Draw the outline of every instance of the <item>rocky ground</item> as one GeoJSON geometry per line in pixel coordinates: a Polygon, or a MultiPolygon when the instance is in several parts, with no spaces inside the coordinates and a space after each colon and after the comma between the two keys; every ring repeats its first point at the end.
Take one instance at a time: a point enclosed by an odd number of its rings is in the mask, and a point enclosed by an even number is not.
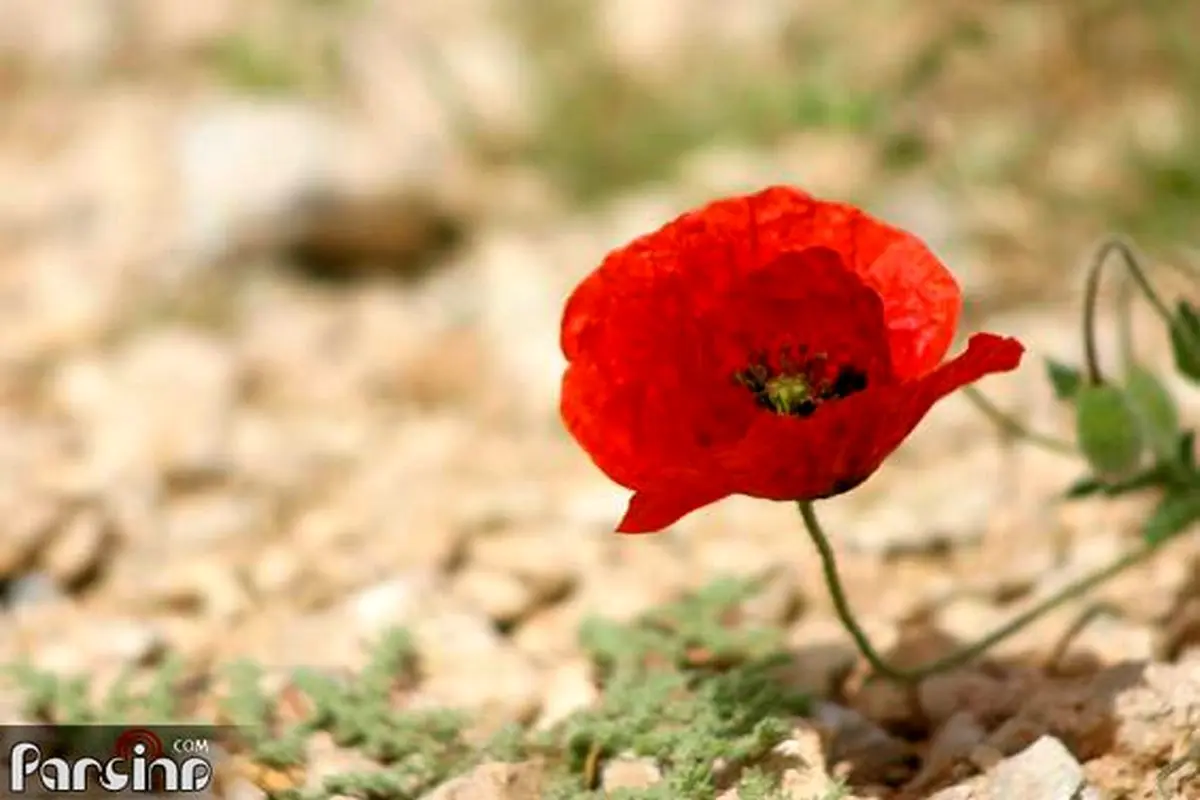
{"type": "MultiPolygon", "coordinates": [[[[1023,337],[1031,352],[1020,372],[987,380],[981,388],[1036,429],[1071,435],[1040,368],[1042,355],[1078,360],[1078,270],[1097,235],[1118,225],[1139,235],[1163,284],[1193,257],[1178,237],[1200,191],[1187,91],[1200,73],[1170,34],[1194,20],[1191,3],[1117,11],[1097,1],[1054,12],[1036,3],[817,3],[654,1],[529,6],[498,0],[208,0],[0,0],[0,614],[0,660],[20,666],[4,695],[2,721],[191,717],[257,729],[221,790],[238,799],[290,792],[368,798],[660,797],[979,798],[1155,798],[1155,772],[1188,751],[1200,713],[1200,544],[1188,539],[999,647],[985,661],[905,690],[868,680],[834,615],[794,508],[737,498],[697,513],[661,536],[621,538],[610,533],[627,500],[568,439],[557,420],[557,323],[566,292],[610,248],[717,194],[783,181],[860,203],[925,237],[964,281],[970,326],[1023,337]],[[1109,608],[1061,648],[1063,634],[1091,601],[1109,608]]],[[[1001,438],[965,399],[949,398],[873,480],[820,509],[839,550],[851,600],[888,653],[915,660],[976,636],[1132,544],[1154,498],[1060,502],[1080,462],[1001,438]]],[[[1152,315],[1141,315],[1138,338],[1150,363],[1170,363],[1152,315]]],[[[1174,382],[1185,418],[1200,423],[1200,393],[1174,382]]],[[[1200,797],[1185,765],[1167,796],[1200,797]]]]}

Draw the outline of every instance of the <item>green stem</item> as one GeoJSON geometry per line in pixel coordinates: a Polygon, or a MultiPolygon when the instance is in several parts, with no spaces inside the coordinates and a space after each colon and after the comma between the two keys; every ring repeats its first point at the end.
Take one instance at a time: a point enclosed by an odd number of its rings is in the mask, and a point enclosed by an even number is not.
{"type": "Polygon", "coordinates": [[[1024,439],[1045,449],[1065,455],[1077,455],[1075,446],[1066,441],[1030,430],[1019,420],[999,408],[974,387],[969,385],[962,388],[963,393],[979,410],[1001,429],[1010,434],[1024,439]]]}
{"type": "Polygon", "coordinates": [[[850,607],[838,572],[835,554],[816,516],[811,501],[799,501],[798,505],[806,528],[820,556],[824,577],[839,619],[855,642],[860,652],[876,673],[897,682],[914,683],[932,675],[956,668],[972,660],[1003,640],[1015,634],[1046,613],[1079,596],[1127,569],[1142,562],[1170,538],[1144,544],[1130,551],[1105,567],[1070,584],[986,636],[943,657],[916,667],[902,667],[891,664],[876,650],[850,607]]]}
{"type": "Polygon", "coordinates": [[[1085,361],[1089,382],[1094,385],[1105,382],[1100,368],[1096,335],[1096,317],[1100,279],[1110,255],[1115,252],[1120,255],[1129,275],[1168,327],[1174,326],[1174,315],[1150,283],[1135,254],[1131,243],[1120,237],[1114,237],[1103,242],[1097,250],[1087,274],[1085,286],[1083,328],[1085,361]]]}

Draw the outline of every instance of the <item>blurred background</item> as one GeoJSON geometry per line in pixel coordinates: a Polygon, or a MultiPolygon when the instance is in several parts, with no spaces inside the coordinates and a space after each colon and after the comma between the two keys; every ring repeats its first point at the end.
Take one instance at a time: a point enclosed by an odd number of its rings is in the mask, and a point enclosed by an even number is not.
{"type": "MultiPolygon", "coordinates": [[[[852,201],[923,236],[961,278],[974,319],[1066,356],[1077,352],[1074,309],[1081,267],[1101,234],[1123,230],[1156,259],[1192,259],[1200,188],[1200,5],[1190,0],[954,0],[0,0],[0,656],[101,676],[180,652],[195,669],[246,653],[274,663],[356,664],[364,637],[388,624],[414,625],[434,677],[426,690],[439,701],[495,704],[526,719],[543,707],[543,675],[574,650],[574,628],[583,612],[632,613],[722,569],[748,570],[787,559],[803,566],[785,592],[798,603],[824,603],[790,509],[733,500],[688,519],[677,534],[628,540],[608,536],[625,500],[566,438],[557,421],[558,321],[564,296],[606,251],[713,196],[789,181],[827,198],[852,201]],[[731,541],[731,527],[762,546],[731,541]]],[[[949,403],[898,462],[927,470],[903,511],[846,507],[840,541],[863,552],[865,581],[896,542],[974,541],[992,526],[1030,523],[1010,496],[998,518],[995,454],[961,445],[987,432],[969,408],[949,403]]],[[[1029,372],[989,385],[1045,426],[1062,425],[1029,372]]],[[[890,619],[947,581],[944,564],[933,583],[918,569],[877,604],[890,619]]],[[[1073,471],[1047,465],[1050,484],[1026,470],[1027,500],[1073,471]]]]}

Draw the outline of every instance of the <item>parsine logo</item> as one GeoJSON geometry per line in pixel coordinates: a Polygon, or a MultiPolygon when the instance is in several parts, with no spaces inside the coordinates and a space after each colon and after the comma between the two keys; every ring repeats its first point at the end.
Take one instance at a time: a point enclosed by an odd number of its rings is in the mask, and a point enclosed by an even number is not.
{"type": "Polygon", "coordinates": [[[111,755],[104,759],[88,756],[45,756],[41,745],[33,742],[19,742],[11,748],[9,758],[9,789],[14,794],[36,791],[52,793],[79,793],[99,789],[110,792],[200,793],[211,786],[214,770],[208,759],[195,754],[196,748],[173,748],[178,752],[193,751],[178,760],[165,754],[161,740],[155,732],[142,728],[124,730],[114,741],[111,755]]]}

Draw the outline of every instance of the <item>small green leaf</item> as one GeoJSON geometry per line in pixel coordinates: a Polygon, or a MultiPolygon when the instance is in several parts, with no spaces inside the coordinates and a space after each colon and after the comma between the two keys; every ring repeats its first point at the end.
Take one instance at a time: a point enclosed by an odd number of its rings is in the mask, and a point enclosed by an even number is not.
{"type": "Polygon", "coordinates": [[[1119,388],[1108,385],[1082,387],[1076,396],[1076,433],[1080,449],[1101,479],[1109,480],[1122,478],[1139,465],[1144,446],[1140,422],[1124,393],[1119,388]]]}
{"type": "Polygon", "coordinates": [[[1149,543],[1158,543],[1166,540],[1181,532],[1193,524],[1200,521],[1200,487],[1193,486],[1183,488],[1165,495],[1143,527],[1143,537],[1149,543]]]}
{"type": "Polygon", "coordinates": [[[1083,383],[1083,377],[1080,370],[1048,357],[1045,362],[1048,377],[1052,385],[1056,397],[1060,400],[1069,400],[1075,397],[1083,383]]]}
{"type": "Polygon", "coordinates": [[[1179,432],[1179,416],[1173,397],[1153,374],[1141,367],[1133,366],[1127,376],[1125,389],[1127,401],[1140,421],[1145,439],[1157,456],[1168,461],[1176,461],[1179,432]]]}
{"type": "Polygon", "coordinates": [[[1182,300],[1178,302],[1177,312],[1172,321],[1170,332],[1175,362],[1180,372],[1194,381],[1200,382],[1200,313],[1187,301],[1182,300]]]}

